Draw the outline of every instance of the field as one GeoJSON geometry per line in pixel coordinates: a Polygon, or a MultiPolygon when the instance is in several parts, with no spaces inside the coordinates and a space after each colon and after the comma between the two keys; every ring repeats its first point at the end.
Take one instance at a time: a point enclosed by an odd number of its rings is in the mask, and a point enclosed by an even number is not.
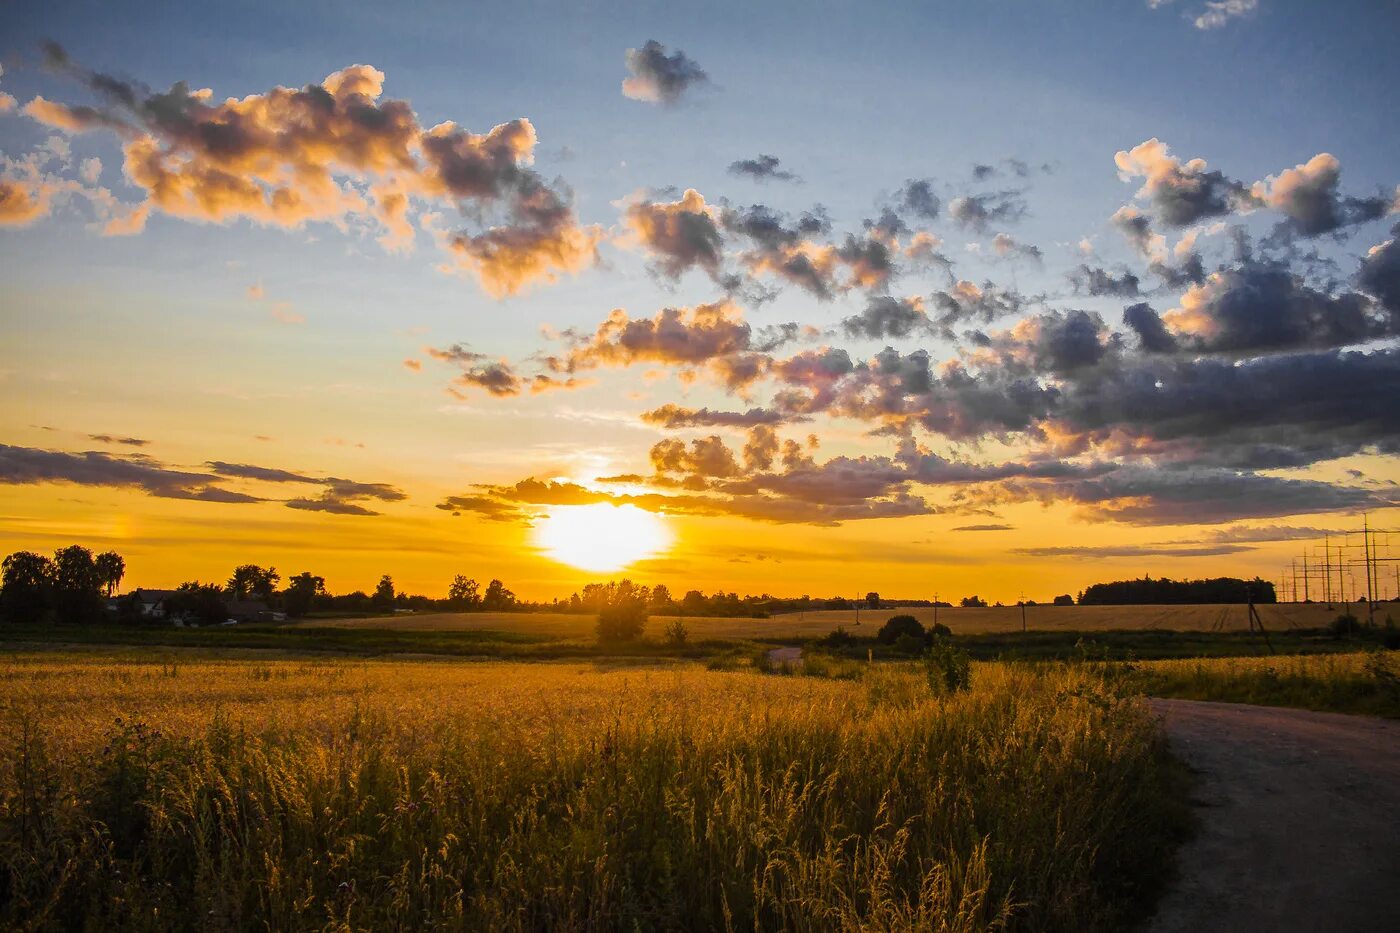
{"type": "MultiPolygon", "coordinates": [[[[1248,625],[1245,605],[1189,605],[1185,606],[1036,606],[1025,609],[1028,630],[1092,632],[1114,630],[1247,631],[1248,625]]],[[[405,631],[498,631],[562,639],[592,639],[594,632],[595,616],[546,613],[426,613],[363,618],[314,620],[298,623],[300,627],[366,628],[405,631]]],[[[927,626],[935,619],[933,608],[861,610],[859,627],[854,610],[780,614],[767,619],[683,617],[693,639],[803,639],[821,637],[841,625],[856,635],[875,630],[893,614],[912,614],[927,626]]],[[[1019,607],[939,608],[936,619],[957,634],[982,634],[1020,632],[1023,624],[1019,607]]],[[[1315,603],[1267,605],[1258,607],[1266,628],[1273,630],[1325,628],[1342,610],[1315,603]]],[[[655,616],[650,627],[661,628],[671,617],[655,616]]]]}
{"type": "Polygon", "coordinates": [[[967,692],[934,690],[917,665],[874,665],[850,681],[709,670],[685,662],[637,667],[571,663],[197,659],[131,652],[10,654],[0,658],[0,926],[15,929],[325,929],[755,929],[1110,930],[1129,924],[1165,877],[1169,848],[1181,832],[1183,788],[1143,701],[1119,696],[1093,665],[977,665],[967,692]]]}

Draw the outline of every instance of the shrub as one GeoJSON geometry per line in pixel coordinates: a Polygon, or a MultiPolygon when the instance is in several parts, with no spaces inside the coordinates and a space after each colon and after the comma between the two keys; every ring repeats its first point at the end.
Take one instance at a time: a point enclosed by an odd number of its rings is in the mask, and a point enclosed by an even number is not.
{"type": "Polygon", "coordinates": [[[943,639],[935,639],[925,659],[926,675],[930,687],[936,695],[948,695],[968,690],[971,684],[970,667],[970,660],[967,652],[956,648],[948,641],[943,639]]]}
{"type": "Polygon", "coordinates": [[[1334,638],[1340,638],[1358,634],[1361,628],[1361,623],[1353,613],[1347,612],[1337,616],[1327,629],[1334,638]]]}
{"type": "Polygon", "coordinates": [[[925,630],[915,617],[905,614],[892,616],[882,627],[877,634],[877,640],[882,644],[894,644],[902,637],[907,636],[921,640],[925,637],[925,630]]]}
{"type": "Polygon", "coordinates": [[[817,641],[820,646],[830,649],[838,649],[851,647],[855,642],[854,638],[843,626],[839,626],[834,630],[817,641]]]}
{"type": "Polygon", "coordinates": [[[753,669],[760,673],[772,673],[775,668],[769,652],[772,650],[765,646],[760,646],[753,655],[752,663],[753,669]]]}
{"type": "Polygon", "coordinates": [[[927,630],[928,635],[935,637],[951,637],[952,633],[950,628],[944,624],[939,622],[934,622],[927,630]]]}
{"type": "Polygon", "coordinates": [[[599,642],[610,643],[634,641],[640,638],[648,615],[646,605],[638,601],[628,601],[605,606],[598,613],[597,634],[599,642]]]}
{"type": "Polygon", "coordinates": [[[1074,600],[1073,595],[1065,594],[1054,597],[1053,604],[1057,606],[1070,606],[1074,605],[1074,600]]]}
{"type": "Polygon", "coordinates": [[[925,645],[925,639],[909,633],[903,633],[895,641],[893,647],[896,652],[911,656],[916,656],[923,652],[925,645]]]}
{"type": "Polygon", "coordinates": [[[674,647],[682,647],[686,644],[688,637],[688,630],[682,619],[677,618],[666,626],[665,633],[665,640],[667,645],[674,647]]]}

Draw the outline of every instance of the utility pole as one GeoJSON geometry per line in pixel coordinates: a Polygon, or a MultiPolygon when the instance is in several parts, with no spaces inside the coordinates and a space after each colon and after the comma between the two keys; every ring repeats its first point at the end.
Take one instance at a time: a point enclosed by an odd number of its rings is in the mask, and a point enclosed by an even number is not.
{"type": "Polygon", "coordinates": [[[1297,602],[1298,583],[1297,570],[1297,559],[1291,560],[1291,573],[1292,577],[1291,596],[1290,602],[1297,602]]]}
{"type": "Polygon", "coordinates": [[[1363,537],[1365,565],[1367,588],[1368,618],[1368,624],[1374,627],[1374,592],[1372,580],[1372,568],[1370,534],[1367,516],[1363,514],[1363,537]]]}
{"type": "Polygon", "coordinates": [[[1027,631],[1026,608],[1026,604],[1024,594],[1021,594],[1020,600],[1019,602],[1023,627],[1023,634],[1027,631]]]}
{"type": "Polygon", "coordinates": [[[939,596],[937,590],[935,593],[933,610],[933,621],[936,626],[938,622],[939,596]]]}
{"type": "Polygon", "coordinates": [[[1304,602],[1310,602],[1309,587],[1307,558],[1305,549],[1302,559],[1303,571],[1304,597],[1304,602]]]}
{"type": "Polygon", "coordinates": [[[1333,607],[1333,602],[1331,580],[1330,541],[1330,537],[1324,536],[1324,565],[1325,597],[1328,604],[1329,612],[1333,607]]]}

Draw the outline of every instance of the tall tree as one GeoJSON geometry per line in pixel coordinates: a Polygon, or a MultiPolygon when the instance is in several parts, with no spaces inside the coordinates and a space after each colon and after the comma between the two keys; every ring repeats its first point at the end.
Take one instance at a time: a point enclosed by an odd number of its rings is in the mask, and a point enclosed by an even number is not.
{"type": "Polygon", "coordinates": [[[106,595],[109,599],[115,594],[124,576],[125,570],[125,562],[121,555],[113,551],[99,553],[94,560],[101,583],[105,588],[106,595]]]}
{"type": "Polygon", "coordinates": [[[245,564],[237,567],[228,581],[227,588],[231,596],[237,599],[257,598],[266,601],[271,600],[277,584],[281,578],[274,567],[263,568],[257,565],[245,564]]]}
{"type": "Polygon", "coordinates": [[[102,598],[103,584],[91,551],[78,544],[56,550],[52,565],[53,605],[57,618],[62,622],[85,623],[99,621],[104,608],[102,598]]]}
{"type": "Polygon", "coordinates": [[[34,552],[20,551],[8,555],[0,566],[0,618],[10,622],[37,622],[45,620],[51,609],[53,565],[48,558],[34,552]]]}
{"type": "Polygon", "coordinates": [[[287,614],[294,617],[303,617],[313,610],[317,598],[325,594],[325,578],[304,572],[291,577],[283,596],[287,614]]]}
{"type": "Polygon", "coordinates": [[[489,583],[482,601],[482,607],[488,611],[501,611],[513,607],[516,601],[515,594],[506,588],[500,579],[492,579],[489,583]]]}
{"type": "Polygon", "coordinates": [[[390,610],[394,607],[395,589],[392,577],[388,574],[384,574],[381,578],[372,597],[372,602],[376,609],[385,610],[390,610]]]}
{"type": "Polygon", "coordinates": [[[461,610],[473,609],[481,603],[481,597],[479,591],[479,585],[475,579],[465,577],[464,575],[459,574],[454,577],[448,591],[448,601],[452,607],[461,610]]]}

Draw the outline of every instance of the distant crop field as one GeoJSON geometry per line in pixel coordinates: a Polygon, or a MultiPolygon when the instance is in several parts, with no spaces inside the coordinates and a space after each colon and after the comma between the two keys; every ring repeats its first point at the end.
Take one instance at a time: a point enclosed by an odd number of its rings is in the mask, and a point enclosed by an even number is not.
{"type": "MultiPolygon", "coordinates": [[[[1096,631],[1153,629],[1183,631],[1235,631],[1248,629],[1245,605],[1133,606],[1041,606],[1026,607],[1026,627],[1033,631],[1096,631]]],[[[574,640],[593,639],[595,616],[548,613],[433,613],[303,622],[304,627],[366,628],[411,631],[504,631],[574,640]]],[[[901,608],[859,611],[859,627],[855,610],[780,614],[767,619],[683,617],[692,639],[719,638],[816,638],[841,626],[856,634],[874,631],[893,614],[912,614],[927,626],[935,620],[934,608],[901,608]]],[[[957,634],[982,634],[1020,631],[1023,624],[1019,607],[939,608],[936,619],[957,634]]],[[[1257,607],[1267,629],[1323,628],[1343,610],[1316,603],[1264,605],[1257,607]]],[[[656,616],[647,625],[652,634],[658,633],[671,618],[656,616]]]]}
{"type": "Polygon", "coordinates": [[[0,659],[0,929],[478,929],[507,930],[796,929],[1079,930],[1129,927],[1167,866],[1184,795],[1151,712],[1085,668],[979,665],[965,693],[934,687],[918,665],[863,665],[858,680],[785,677],[680,664],[638,667],[569,663],[201,659],[147,652],[11,654],[0,659]]]}

